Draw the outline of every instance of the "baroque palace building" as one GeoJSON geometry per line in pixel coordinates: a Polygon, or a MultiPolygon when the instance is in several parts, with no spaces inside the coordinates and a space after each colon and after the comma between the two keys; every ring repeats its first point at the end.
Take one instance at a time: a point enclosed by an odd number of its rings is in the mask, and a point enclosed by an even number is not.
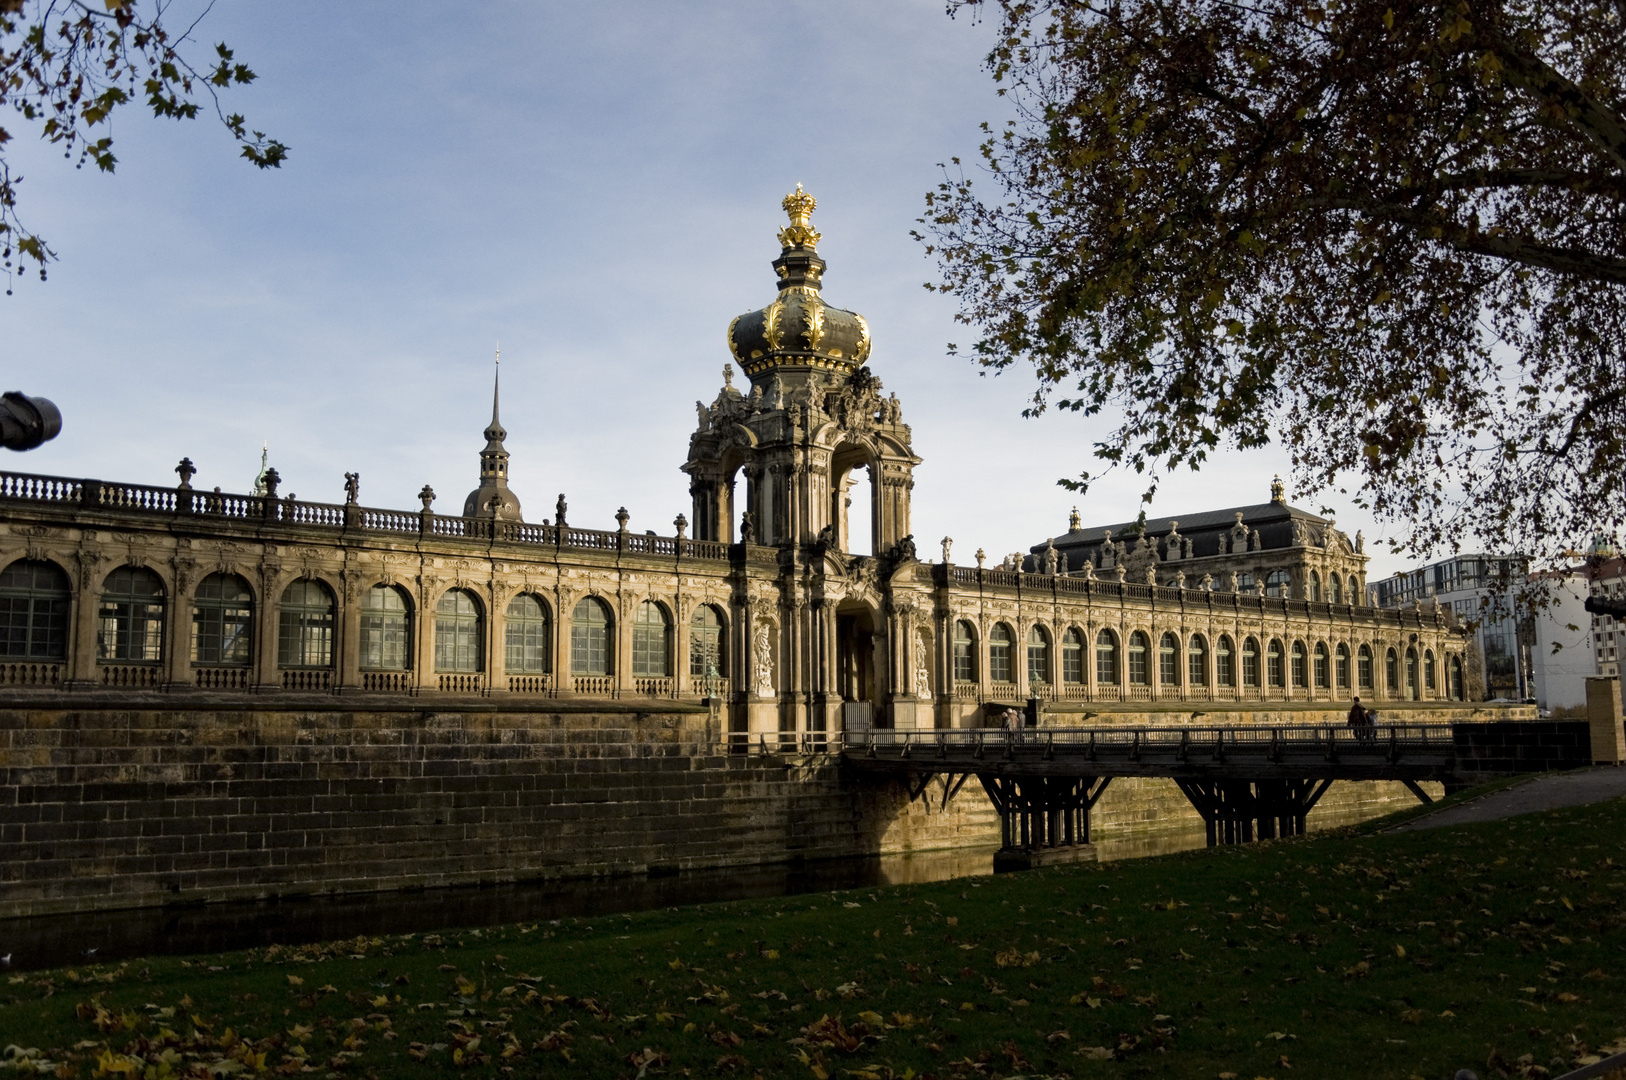
{"type": "Polygon", "coordinates": [[[257,496],[194,489],[192,462],[182,460],[176,487],[0,473],[0,685],[60,692],[157,691],[227,694],[513,695],[549,698],[713,701],[733,733],[814,740],[849,726],[953,727],[982,725],[1011,705],[1109,719],[1117,703],[1195,711],[1228,703],[1478,699],[1478,661],[1454,614],[1435,605],[1384,611],[1365,601],[1365,555],[1331,521],[1288,507],[1278,484],[1269,503],[1146,523],[1069,531],[1000,566],[952,564],[950,543],[922,561],[911,535],[910,504],[918,458],[898,400],[869,369],[871,334],[862,316],[825,304],[811,195],[787,195],[774,300],[730,323],[727,345],[749,386],[725,384],[710,405],[700,403],[687,461],[694,527],[680,515],[670,538],[631,532],[623,509],[612,532],[570,525],[562,495],[552,522],[527,522],[507,484],[508,456],[495,399],[477,486],[456,516],[436,513],[428,486],[414,511],[362,507],[353,475],[343,505],[280,498],[274,470],[257,496]],[[870,544],[853,544],[848,522],[858,469],[869,472],[870,544]]]}

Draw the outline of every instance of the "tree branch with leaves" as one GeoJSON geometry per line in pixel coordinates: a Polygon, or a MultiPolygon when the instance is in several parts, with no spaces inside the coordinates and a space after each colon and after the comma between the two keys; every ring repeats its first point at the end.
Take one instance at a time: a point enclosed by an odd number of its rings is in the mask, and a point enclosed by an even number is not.
{"type": "MultiPolygon", "coordinates": [[[[992,371],[1031,363],[1039,379],[1029,414],[1052,408],[1120,418],[1093,446],[1099,461],[1148,475],[1148,502],[1164,470],[1201,467],[1217,449],[1284,445],[1302,494],[1338,490],[1398,528],[1397,549],[1422,558],[1472,544],[1553,563],[1600,532],[1617,538],[1626,508],[1626,181],[1626,18],[1620,4],[1501,0],[951,0],[948,9],[998,20],[998,38],[985,63],[1014,112],[981,146],[981,178],[956,165],[928,198],[920,237],[941,267],[937,288],[958,300],[958,319],[978,334],[969,356],[992,371]]],[[[1061,483],[1084,491],[1090,471],[1061,483]]]]}
{"type": "MultiPolygon", "coordinates": [[[[189,121],[200,115],[206,99],[247,160],[262,169],[280,167],[289,152],[284,144],[248,127],[243,116],[223,110],[219,92],[255,81],[255,73],[224,43],[216,45],[207,64],[189,58],[192,35],[212,4],[177,32],[165,23],[173,8],[169,0],[107,0],[99,5],[83,0],[0,0],[0,110],[5,110],[81,167],[88,161],[107,173],[117,168],[110,123],[118,108],[140,100],[158,117],[189,121]]],[[[44,238],[24,226],[17,212],[20,175],[15,175],[5,153],[14,133],[0,124],[0,265],[8,276],[32,264],[43,278],[56,255],[44,238]]]]}

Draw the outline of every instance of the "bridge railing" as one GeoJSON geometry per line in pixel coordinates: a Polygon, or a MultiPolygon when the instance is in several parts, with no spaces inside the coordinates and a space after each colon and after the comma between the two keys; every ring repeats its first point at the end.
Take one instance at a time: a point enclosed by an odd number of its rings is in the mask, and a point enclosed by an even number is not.
{"type": "Polygon", "coordinates": [[[821,731],[816,732],[806,731],[800,732],[788,731],[784,732],[727,732],[722,734],[722,743],[729,754],[766,756],[787,755],[819,755],[840,749],[839,736],[833,736],[821,731]]]}
{"type": "Polygon", "coordinates": [[[909,731],[878,729],[842,732],[841,747],[844,752],[960,755],[1034,749],[1071,756],[1103,754],[1118,756],[1188,752],[1223,753],[1409,753],[1449,751],[1453,745],[1453,730],[1450,724],[1395,724],[1358,729],[1340,725],[1224,726],[1169,726],[1121,728],[942,729],[909,731]]]}

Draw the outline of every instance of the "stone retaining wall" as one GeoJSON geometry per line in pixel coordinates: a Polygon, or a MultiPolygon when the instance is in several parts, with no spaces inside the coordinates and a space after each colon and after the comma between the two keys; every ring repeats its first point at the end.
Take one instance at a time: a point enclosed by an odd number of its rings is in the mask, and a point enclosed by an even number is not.
{"type": "Polygon", "coordinates": [[[996,843],[998,822],[981,792],[966,791],[946,809],[909,801],[906,787],[844,778],[836,760],[720,756],[711,715],[677,705],[662,711],[551,708],[544,712],[483,705],[279,708],[182,708],[172,702],[134,707],[0,708],[0,916],[346,890],[369,890],[732,865],[996,843]]]}
{"type": "MultiPolygon", "coordinates": [[[[943,808],[941,780],[912,802],[904,784],[845,775],[834,757],[731,756],[718,753],[719,721],[708,711],[674,702],[651,709],[600,703],[515,703],[333,698],[234,700],[154,695],[144,698],[0,699],[0,917],[201,901],[630,873],[997,845],[998,819],[974,780],[943,808]]],[[[1116,780],[1096,809],[1094,837],[1109,856],[1201,844],[1202,821],[1169,780],[1116,780]]],[[[1341,783],[1309,818],[1313,827],[1371,816],[1413,801],[1401,785],[1341,783]]]]}

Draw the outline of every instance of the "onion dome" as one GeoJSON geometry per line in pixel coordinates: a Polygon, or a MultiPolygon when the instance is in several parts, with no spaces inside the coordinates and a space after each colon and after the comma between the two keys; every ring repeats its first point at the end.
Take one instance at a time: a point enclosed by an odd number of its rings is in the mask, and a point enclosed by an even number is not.
{"type": "Polygon", "coordinates": [[[799,186],[782,201],[791,223],[777,234],[783,250],[772,264],[778,277],[779,295],[766,308],[739,316],[729,325],[728,342],[732,354],[749,378],[772,368],[790,366],[821,368],[834,371],[849,371],[862,365],[870,354],[870,334],[864,318],[856,313],[828,306],[820,297],[821,278],[826,265],[815,249],[821,235],[808,222],[817,202],[799,186]]]}

